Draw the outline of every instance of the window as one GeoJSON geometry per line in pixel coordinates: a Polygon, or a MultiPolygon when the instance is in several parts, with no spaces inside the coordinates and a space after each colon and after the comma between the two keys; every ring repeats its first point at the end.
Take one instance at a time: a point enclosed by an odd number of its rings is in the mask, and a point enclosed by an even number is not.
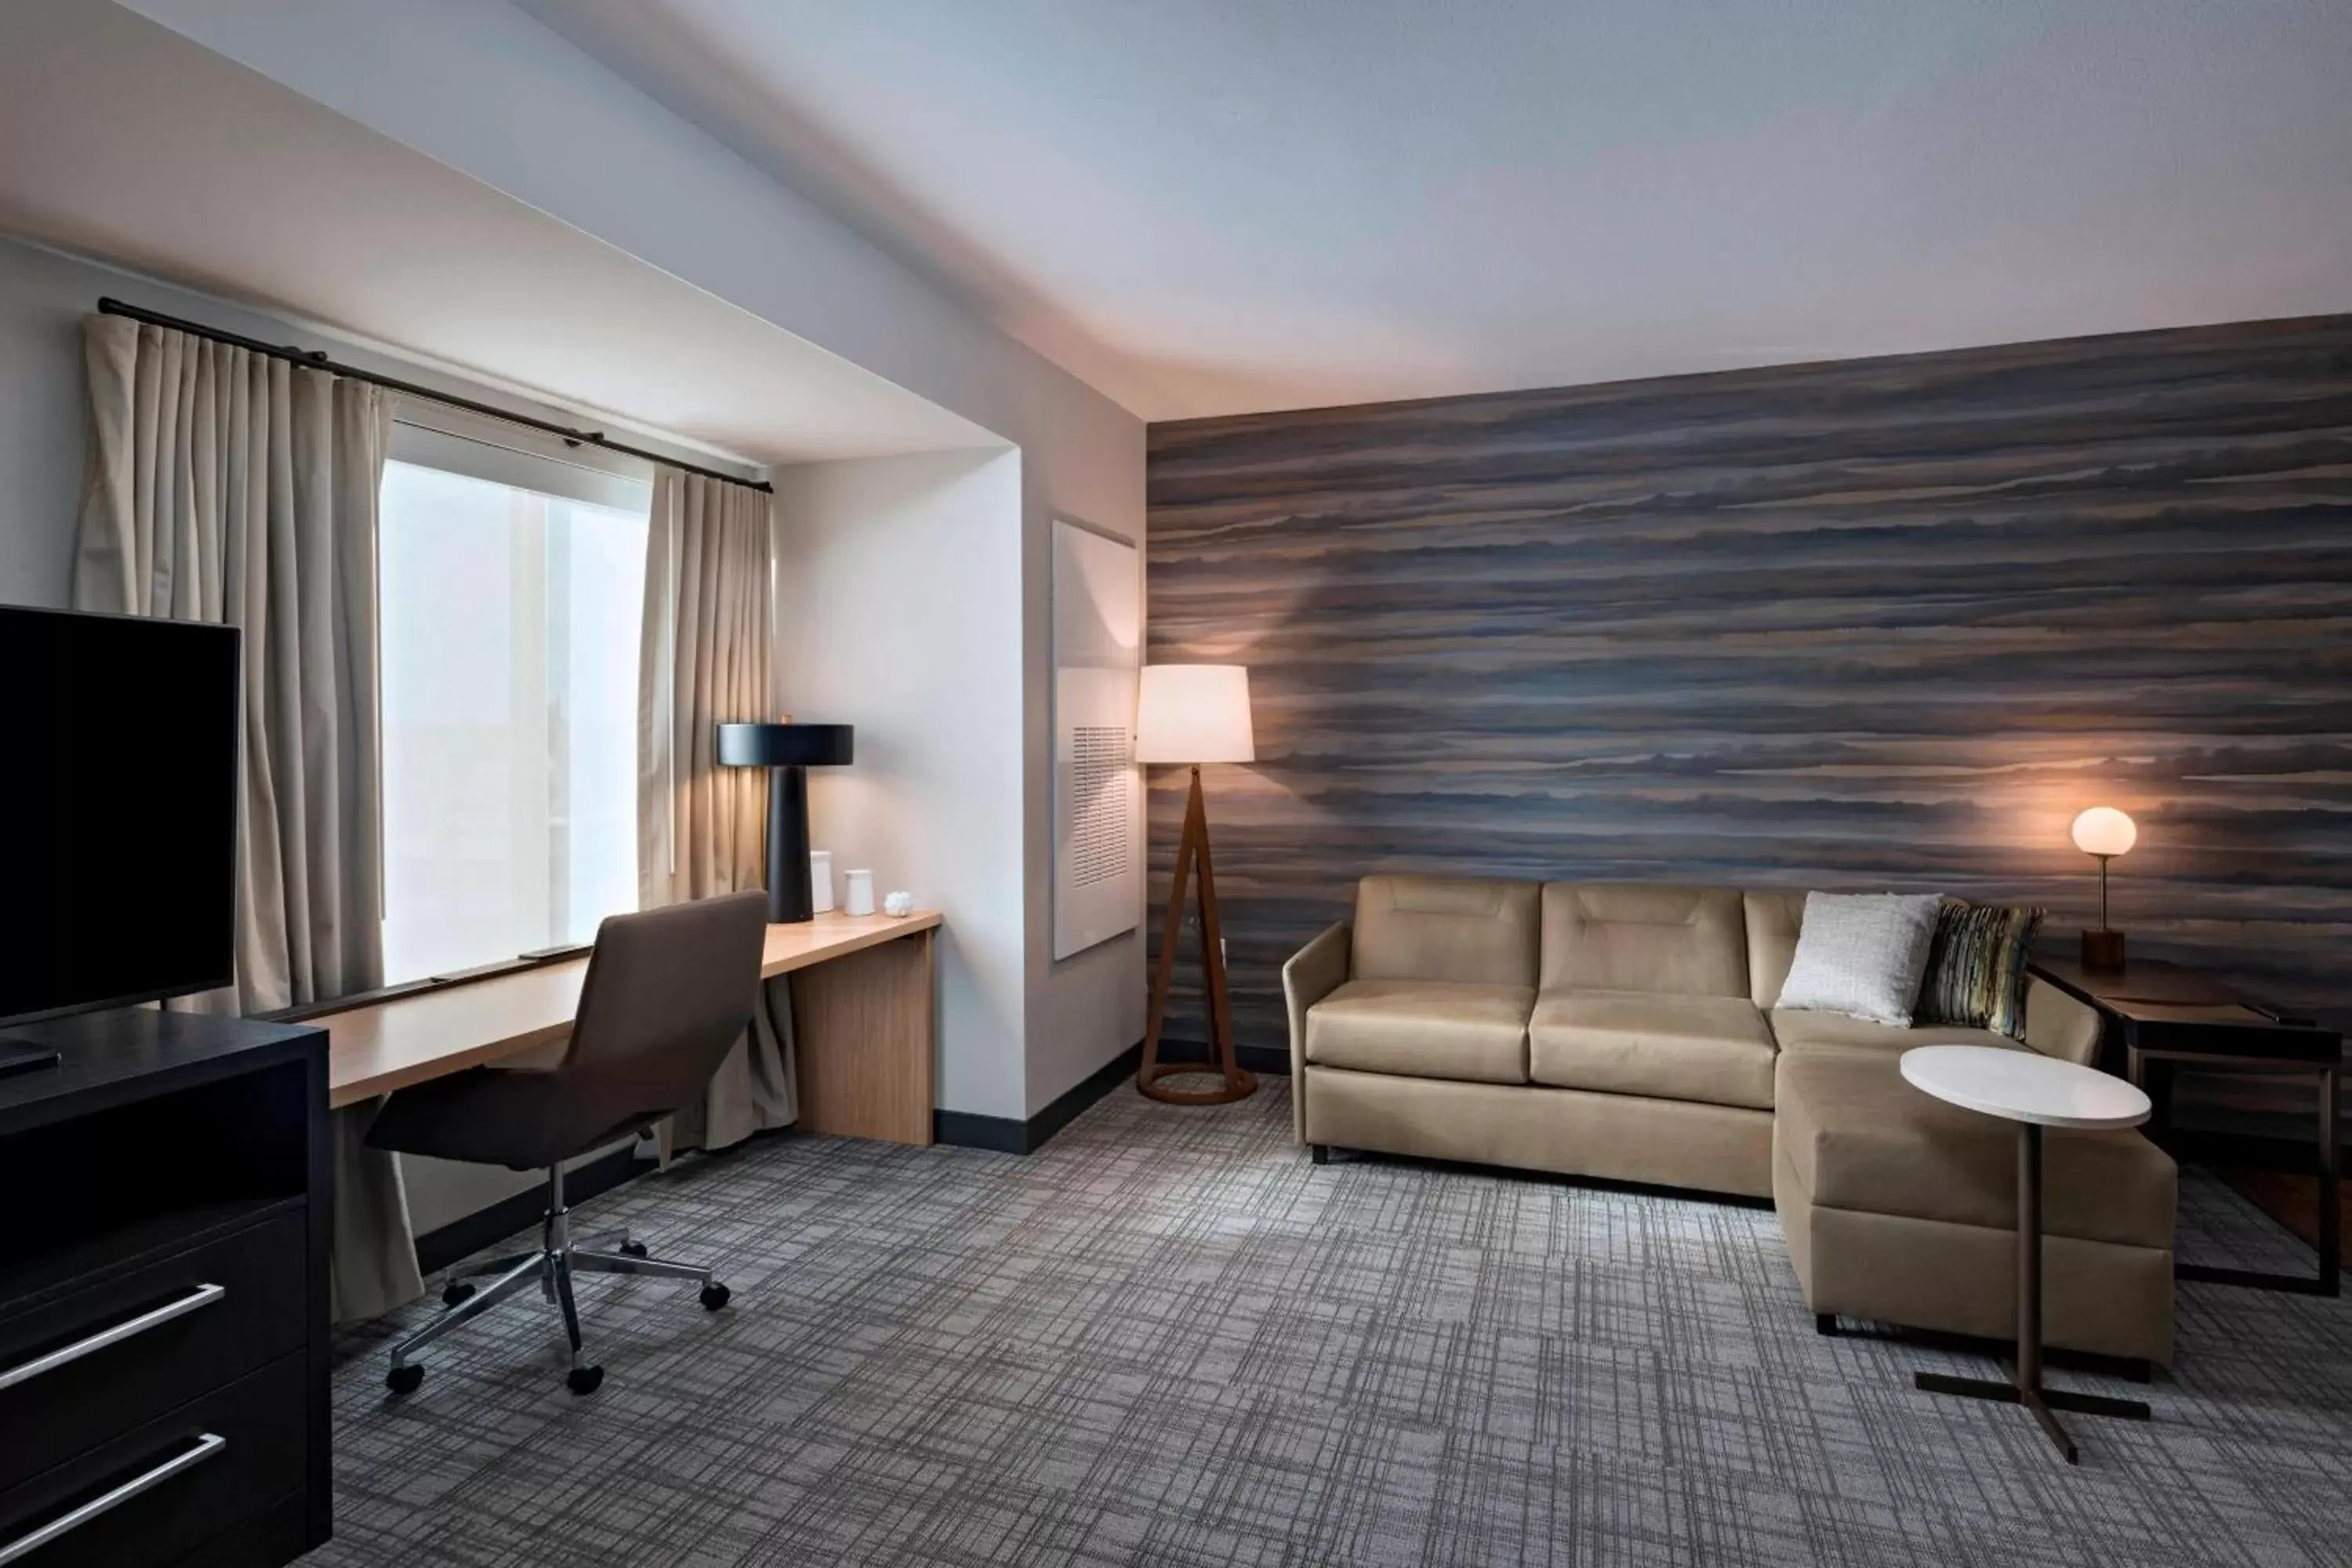
{"type": "Polygon", "coordinates": [[[650,480],[584,468],[403,423],[397,429],[382,490],[380,562],[385,891],[383,929],[386,983],[423,978],[591,939],[604,914],[635,908],[635,710],[650,480]]]}

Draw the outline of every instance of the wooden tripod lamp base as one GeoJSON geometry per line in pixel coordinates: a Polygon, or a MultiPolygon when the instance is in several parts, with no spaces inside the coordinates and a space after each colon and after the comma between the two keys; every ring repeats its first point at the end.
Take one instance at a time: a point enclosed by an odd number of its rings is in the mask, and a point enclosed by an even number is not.
{"type": "Polygon", "coordinates": [[[1138,1091],[1156,1100],[1186,1106],[1237,1101],[1255,1092],[1257,1080],[1237,1062],[1200,766],[1202,761],[1245,762],[1255,760],[1245,669],[1239,666],[1162,665],[1145,668],[1139,690],[1136,756],[1139,762],[1189,762],[1190,788],[1151,989],[1145,1043],[1137,1079],[1138,1091]],[[1201,953],[1212,1050],[1210,1061],[1160,1061],[1159,1050],[1189,892],[1196,881],[1199,892],[1201,953]],[[1172,1076],[1218,1074],[1220,1083],[1201,1089],[1173,1088],[1160,1081],[1172,1076]]]}
{"type": "Polygon", "coordinates": [[[1151,994],[1146,1041],[1138,1078],[1138,1089],[1150,1098],[1175,1104],[1216,1104],[1238,1100],[1255,1091],[1255,1077],[1238,1066],[1234,1041],[1220,924],[1199,764],[1193,764],[1182,831],[1178,849],[1151,994]],[[1158,1052],[1187,900],[1188,885],[1196,870],[1201,910],[1201,942],[1203,979],[1212,1037],[1212,1060],[1160,1063],[1158,1052]],[[1220,1073],[1222,1084],[1198,1089],[1171,1088],[1159,1081],[1165,1077],[1220,1073]]]}

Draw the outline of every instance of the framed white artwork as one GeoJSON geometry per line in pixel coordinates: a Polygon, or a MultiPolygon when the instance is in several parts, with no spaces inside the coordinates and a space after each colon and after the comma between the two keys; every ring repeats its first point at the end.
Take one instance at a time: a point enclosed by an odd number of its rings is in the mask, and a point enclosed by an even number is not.
{"type": "Polygon", "coordinates": [[[1054,956],[1065,958],[1138,927],[1143,899],[1141,843],[1143,800],[1140,772],[1133,759],[1134,710],[1141,654],[1143,611],[1140,554],[1132,543],[1057,518],[1053,526],[1052,595],[1055,877],[1054,956]]]}

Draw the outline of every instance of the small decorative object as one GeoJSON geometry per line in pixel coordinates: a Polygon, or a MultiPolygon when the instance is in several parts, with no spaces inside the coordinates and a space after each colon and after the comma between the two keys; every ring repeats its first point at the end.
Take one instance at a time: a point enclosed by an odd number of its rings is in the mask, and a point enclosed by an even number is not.
{"type": "Polygon", "coordinates": [[[812,850],[809,855],[813,912],[821,913],[832,910],[835,907],[834,876],[831,852],[824,850],[812,850]]]}
{"type": "Polygon", "coordinates": [[[2107,806],[2093,806],[2077,815],[2072,826],[2072,838],[2076,847],[2099,861],[2099,924],[2096,930],[2084,929],[2081,933],[2080,963],[2085,970],[2117,973],[2126,968],[2125,933],[2109,928],[2108,863],[2114,858],[2126,853],[2136,845],[2137,830],[2133,819],[2121,810],[2107,806]]]}
{"type": "Polygon", "coordinates": [[[845,910],[853,916],[871,916],[875,911],[873,872],[867,868],[853,868],[845,872],[845,910]]]}
{"type": "Polygon", "coordinates": [[[1201,763],[1247,763],[1255,758],[1246,668],[1232,665],[1158,665],[1140,670],[1135,756],[1138,763],[1182,763],[1191,764],[1190,786],[1150,997],[1145,1046],[1138,1074],[1138,1089],[1149,1098],[1179,1104],[1214,1104],[1241,1100],[1255,1090],[1255,1077],[1239,1066],[1235,1050],[1200,769],[1201,763]],[[1196,870],[1200,895],[1202,957],[1212,1052],[1212,1063],[1159,1062],[1158,1053],[1191,879],[1196,870]],[[1158,1080],[1171,1074],[1209,1071],[1221,1073],[1223,1083],[1198,1090],[1165,1087],[1158,1080]]]}
{"type": "Polygon", "coordinates": [[[913,907],[911,892],[902,889],[888,891],[884,900],[884,912],[894,918],[904,918],[912,912],[913,907]]]}
{"type": "Polygon", "coordinates": [[[717,725],[717,761],[721,766],[766,768],[771,771],[767,837],[769,914],[771,923],[800,923],[814,919],[812,888],[805,873],[810,862],[806,770],[809,766],[846,765],[853,761],[853,728],[846,724],[796,724],[788,714],[779,722],[727,722],[717,725]]]}

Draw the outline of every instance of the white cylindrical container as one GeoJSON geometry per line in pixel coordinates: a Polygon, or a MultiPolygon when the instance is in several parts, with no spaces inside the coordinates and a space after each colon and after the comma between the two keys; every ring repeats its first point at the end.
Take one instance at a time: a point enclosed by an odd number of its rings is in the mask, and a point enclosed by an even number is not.
{"type": "Polygon", "coordinates": [[[831,851],[812,850],[809,857],[813,911],[820,913],[832,910],[835,907],[833,866],[831,851]]]}
{"type": "Polygon", "coordinates": [[[875,912],[873,871],[866,868],[853,868],[845,872],[845,912],[854,916],[869,916],[875,912]]]}

